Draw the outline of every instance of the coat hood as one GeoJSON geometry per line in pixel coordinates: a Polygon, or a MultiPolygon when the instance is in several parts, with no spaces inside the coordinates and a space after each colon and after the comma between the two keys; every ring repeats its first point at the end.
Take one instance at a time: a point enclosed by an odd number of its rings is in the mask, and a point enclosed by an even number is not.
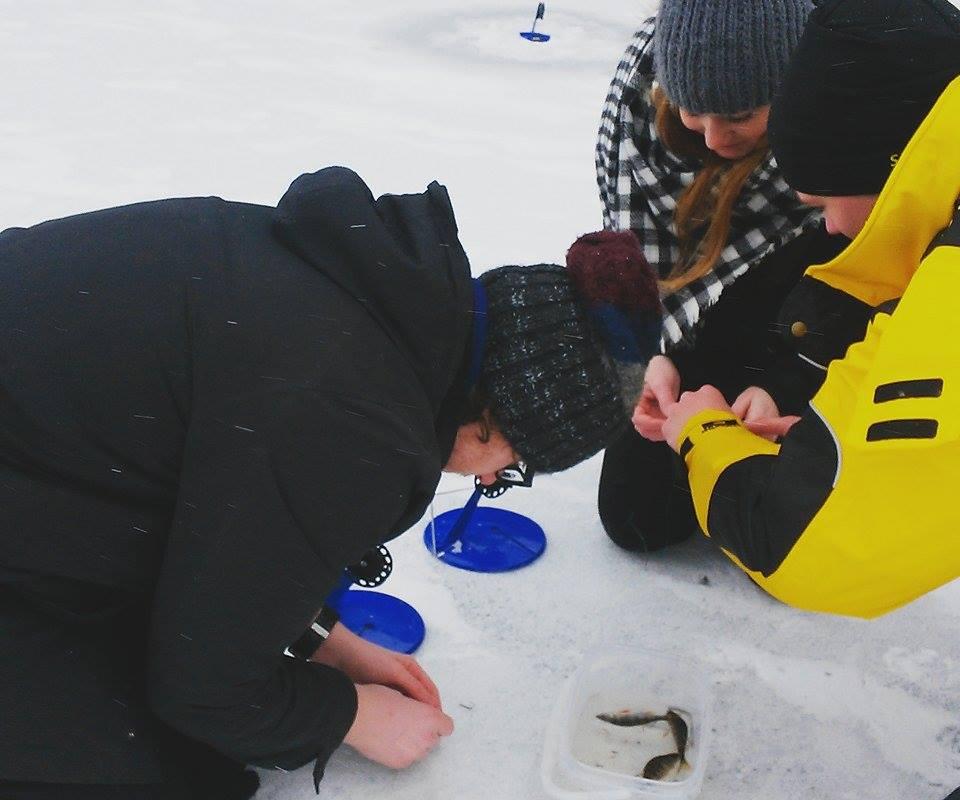
{"type": "Polygon", "coordinates": [[[277,237],[359,302],[404,355],[419,378],[435,412],[439,410],[465,356],[471,326],[472,292],[469,263],[458,238],[455,218],[446,188],[433,181],[422,194],[374,196],[359,176],[345,167],[332,167],[298,177],[283,196],[276,209],[275,230],[277,237]]]}

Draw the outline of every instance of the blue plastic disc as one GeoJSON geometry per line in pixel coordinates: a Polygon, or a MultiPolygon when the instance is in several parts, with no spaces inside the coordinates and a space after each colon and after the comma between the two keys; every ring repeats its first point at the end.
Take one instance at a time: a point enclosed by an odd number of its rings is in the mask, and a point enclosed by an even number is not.
{"type": "Polygon", "coordinates": [[[534,31],[522,31],[519,35],[529,41],[536,42],[546,42],[550,40],[550,35],[534,31]]]}
{"type": "Polygon", "coordinates": [[[397,652],[409,654],[417,650],[425,638],[425,625],[421,616],[411,605],[400,599],[380,592],[364,590],[350,590],[339,596],[335,604],[342,624],[365,640],[397,652]]]}
{"type": "MultiPolygon", "coordinates": [[[[462,535],[456,540],[449,543],[444,550],[436,554],[441,561],[452,566],[470,571],[491,573],[510,571],[530,564],[542,554],[546,547],[546,538],[543,529],[529,518],[503,509],[483,507],[475,509],[462,535]]],[[[446,540],[446,534],[460,517],[462,509],[456,509],[439,515],[433,524],[428,523],[423,537],[426,548],[433,554],[433,542],[446,540]]]]}

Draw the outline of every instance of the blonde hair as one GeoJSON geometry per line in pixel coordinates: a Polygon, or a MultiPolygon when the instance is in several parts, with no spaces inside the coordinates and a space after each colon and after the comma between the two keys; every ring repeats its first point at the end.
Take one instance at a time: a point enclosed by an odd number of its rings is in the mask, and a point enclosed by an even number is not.
{"type": "Polygon", "coordinates": [[[665,147],[681,158],[696,158],[704,162],[692,184],[684,190],[677,202],[674,218],[680,249],[680,257],[667,277],[659,281],[660,289],[667,293],[674,292],[707,274],[715,267],[728,240],[734,206],[748,178],[767,157],[769,146],[765,134],[754,151],[734,162],[720,157],[707,148],[703,136],[686,128],[681,120],[678,107],[671,102],[661,87],[655,86],[650,95],[656,112],[655,123],[657,134],[665,147]],[[695,234],[709,221],[706,231],[701,237],[695,234]]]}

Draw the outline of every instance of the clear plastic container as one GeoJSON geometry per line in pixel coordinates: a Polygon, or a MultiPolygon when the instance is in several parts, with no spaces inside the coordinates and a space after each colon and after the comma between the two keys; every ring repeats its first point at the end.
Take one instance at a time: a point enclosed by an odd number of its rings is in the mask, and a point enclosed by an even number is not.
{"type": "Polygon", "coordinates": [[[567,684],[556,705],[547,730],[542,765],[542,777],[545,790],[557,800],[639,800],[646,797],[667,800],[688,800],[700,794],[709,750],[711,685],[709,675],[698,663],[640,649],[606,648],[586,658],[567,684]],[[679,714],[687,725],[686,764],[660,781],[641,777],[651,758],[676,752],[675,736],[666,722],[623,727],[598,719],[597,714],[620,715],[625,713],[663,715],[670,709],[679,714]]]}

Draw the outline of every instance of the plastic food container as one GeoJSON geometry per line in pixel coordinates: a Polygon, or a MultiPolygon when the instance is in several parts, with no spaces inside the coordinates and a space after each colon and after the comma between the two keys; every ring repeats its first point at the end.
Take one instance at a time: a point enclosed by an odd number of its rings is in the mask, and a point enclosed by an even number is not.
{"type": "Polygon", "coordinates": [[[711,684],[709,674],[693,660],[682,660],[647,650],[615,648],[589,655],[566,685],[555,707],[547,729],[542,766],[542,779],[546,792],[558,800],[638,800],[644,798],[683,800],[696,797],[702,786],[709,749],[711,684]],[[618,720],[624,714],[664,715],[669,709],[680,715],[687,725],[686,765],[660,781],[642,777],[645,766],[654,758],[677,751],[674,733],[666,722],[623,727],[598,719],[597,714],[614,715],[618,720]]]}

